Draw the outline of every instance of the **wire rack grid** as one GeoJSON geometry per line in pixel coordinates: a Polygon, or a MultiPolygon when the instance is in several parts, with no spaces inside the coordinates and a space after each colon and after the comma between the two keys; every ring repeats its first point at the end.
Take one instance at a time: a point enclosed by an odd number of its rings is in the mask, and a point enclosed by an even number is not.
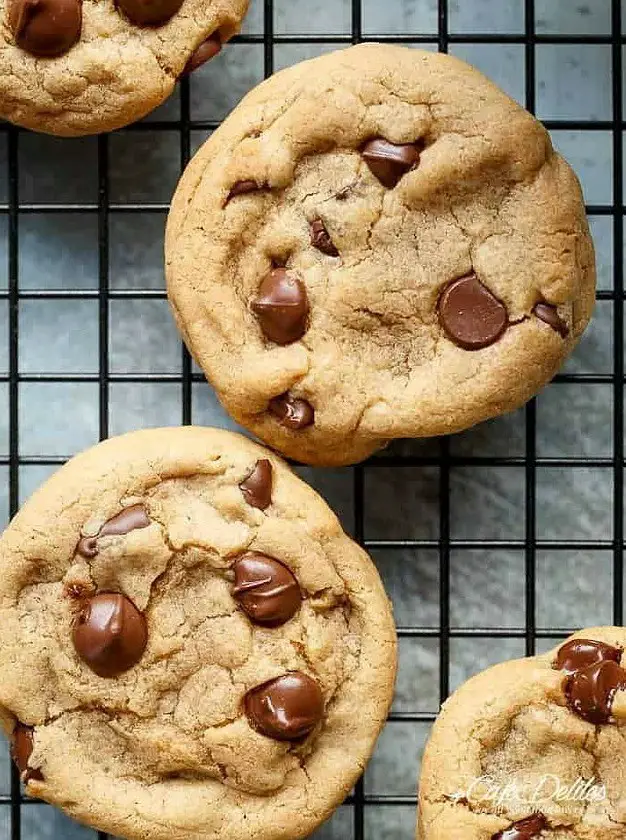
{"type": "MultiPolygon", "coordinates": [[[[399,443],[364,465],[341,471],[301,470],[338,507],[347,527],[375,558],[397,606],[401,658],[400,695],[369,771],[318,838],[409,840],[414,836],[418,759],[439,704],[462,678],[492,661],[545,648],[577,626],[575,603],[585,594],[592,600],[588,623],[623,623],[623,403],[624,381],[623,330],[623,12],[621,0],[588,0],[589,30],[537,26],[544,10],[572,10],[571,0],[486,0],[465,4],[498,11],[506,6],[518,23],[510,29],[459,31],[454,22],[465,0],[427,0],[420,4],[429,23],[423,30],[401,15],[391,34],[370,20],[377,0],[336,0],[343,12],[342,34],[326,34],[323,19],[307,34],[276,24],[279,0],[261,0],[252,16],[257,20],[233,41],[232,56],[255,55],[260,77],[297,58],[365,40],[393,41],[478,58],[495,48],[509,50],[516,63],[508,82],[528,109],[545,118],[537,101],[544,93],[536,61],[547,62],[559,49],[594,50],[610,76],[599,95],[606,103],[583,118],[555,106],[545,125],[584,165],[605,155],[584,184],[593,231],[602,233],[601,265],[605,278],[598,291],[599,327],[577,363],[567,366],[545,393],[561,389],[574,402],[589,394],[584,410],[604,432],[604,443],[588,447],[584,423],[570,445],[550,446],[546,426],[559,424],[538,398],[510,420],[496,421],[464,436],[433,442],[399,443]],[[571,528],[572,518],[547,492],[554,480],[583,502],[600,492],[596,527],[571,528]],[[473,575],[489,562],[500,580],[479,578],[486,599],[472,603],[473,575]],[[458,527],[492,502],[498,526],[458,527]],[[569,608],[550,621],[556,598],[569,599],[569,608]],[[399,515],[388,514],[380,500],[390,493],[399,515]],[[512,495],[499,478],[505,475],[517,477],[512,495]],[[549,577],[546,567],[562,562],[562,572],[549,577]],[[559,588],[573,569],[572,589],[559,588]],[[503,598],[488,616],[488,601],[503,598]],[[580,480],[588,490],[577,496],[580,480]],[[493,481],[492,494],[480,495],[493,481]],[[499,491],[510,500],[502,507],[499,491]]],[[[207,116],[195,78],[180,83],[175,110],[161,109],[151,118],[115,134],[66,144],[75,176],[92,184],[90,195],[64,187],[53,171],[50,192],[39,193],[33,183],[61,147],[13,127],[0,125],[0,157],[4,158],[6,184],[0,178],[0,257],[7,269],[0,297],[6,315],[5,372],[0,374],[0,396],[6,409],[0,439],[6,438],[0,468],[6,481],[6,520],[32,488],[76,449],[128,427],[216,420],[196,407],[210,391],[176,336],[170,339],[176,362],[164,370],[121,364],[113,324],[122,311],[139,318],[137,328],[160,341],[166,328],[158,311],[132,307],[166,307],[161,274],[155,283],[116,283],[117,272],[127,267],[114,246],[119,235],[126,244],[138,226],[160,234],[173,182],[201,140],[217,126],[223,113],[207,116]],[[145,134],[154,149],[166,137],[163,154],[173,173],[158,195],[124,192],[122,159],[133,139],[145,134]],[[90,352],[68,369],[28,359],[49,333],[67,330],[63,311],[81,305],[92,341],[90,352]],[[74,274],[51,286],[41,279],[49,267],[41,262],[41,233],[61,238],[60,250],[72,249],[66,230],[88,228],[87,244],[74,274]],[[122,403],[144,389],[160,388],[158,403],[138,401],[133,418],[115,419],[122,403]],[[56,424],[70,431],[70,443],[58,443],[49,429],[56,424]],[[73,441],[74,425],[88,430],[73,441]]],[[[6,756],[0,776],[0,840],[97,837],[25,796],[6,756]]],[[[230,100],[252,85],[235,75],[230,100]]],[[[555,401],[556,417],[563,418],[563,402],[555,401]]],[[[214,83],[210,66],[199,74],[214,83]]],[[[566,437],[565,420],[555,433],[566,437]]]]}

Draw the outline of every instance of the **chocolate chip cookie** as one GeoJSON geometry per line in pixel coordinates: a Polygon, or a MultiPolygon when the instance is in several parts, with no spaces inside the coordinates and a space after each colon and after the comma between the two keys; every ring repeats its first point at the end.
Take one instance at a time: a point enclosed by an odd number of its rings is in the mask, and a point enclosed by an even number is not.
{"type": "Polygon", "coordinates": [[[17,515],[0,540],[0,718],[29,794],[60,806],[72,816],[116,836],[140,840],[293,840],[311,833],[345,797],[362,772],[390,707],[395,674],[396,640],[390,606],[377,573],[368,556],[346,536],[326,504],[279,459],[241,436],[211,429],[179,428],[138,432],[110,440],[74,458],[41,488],[17,515]]]}
{"type": "Polygon", "coordinates": [[[418,840],[562,840],[623,840],[626,836],[626,654],[626,629],[620,626],[584,629],[546,654],[496,665],[470,679],[444,704],[424,754],[420,784],[418,840]]]}
{"type": "Polygon", "coordinates": [[[219,52],[222,44],[237,32],[248,5],[248,0],[0,0],[0,117],[34,130],[69,136],[91,134],[115,129],[139,119],[159,105],[170,95],[179,77],[194,70],[219,52]]]}
{"type": "Polygon", "coordinates": [[[166,254],[169,294],[178,324],[190,349],[233,417],[275,448],[300,461],[341,465],[363,459],[391,438],[436,435],[457,431],[520,405],[549,380],[571,350],[588,322],[594,301],[594,258],[578,182],[568,165],[556,154],[542,125],[475,70],[455,58],[395,46],[369,44],[329,54],[278,73],[247,96],[191,162],[177,190],[168,225],[166,254]]]}

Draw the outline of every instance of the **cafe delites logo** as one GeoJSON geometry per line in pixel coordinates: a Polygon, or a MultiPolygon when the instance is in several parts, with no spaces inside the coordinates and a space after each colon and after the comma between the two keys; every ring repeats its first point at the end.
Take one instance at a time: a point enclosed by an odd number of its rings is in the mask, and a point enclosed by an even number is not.
{"type": "Polygon", "coordinates": [[[574,802],[600,802],[607,798],[605,785],[597,782],[596,778],[585,779],[579,776],[574,782],[565,782],[554,774],[543,774],[534,784],[522,786],[513,780],[503,782],[488,775],[484,775],[471,780],[465,789],[460,789],[448,795],[448,799],[456,802],[471,803],[488,803],[494,810],[512,804],[530,806],[547,800],[559,803],[574,802]]]}

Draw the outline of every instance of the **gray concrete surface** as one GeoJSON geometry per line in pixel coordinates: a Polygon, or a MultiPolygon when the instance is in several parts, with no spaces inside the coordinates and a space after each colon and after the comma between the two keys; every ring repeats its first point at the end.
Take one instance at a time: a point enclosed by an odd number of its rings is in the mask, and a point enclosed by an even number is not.
{"type": "MultiPolygon", "coordinates": [[[[19,281],[21,290],[98,288],[97,218],[88,212],[67,216],[56,213],[20,215],[19,281]]],[[[452,550],[451,561],[450,618],[453,628],[524,627],[524,554],[523,550],[452,550]]],[[[569,628],[611,621],[612,553],[590,549],[582,551],[542,550],[537,552],[536,621],[539,629],[569,628]]],[[[20,372],[63,374],[98,371],[98,310],[96,301],[32,301],[20,303],[20,372]]],[[[582,466],[574,468],[537,468],[536,534],[539,539],[592,541],[612,538],[613,476],[611,468],[582,466]]],[[[538,115],[546,119],[611,120],[610,46],[540,45],[536,52],[538,115]]],[[[20,387],[20,453],[24,456],[66,456],[96,441],[98,434],[98,391],[95,383],[23,383],[20,387]]],[[[525,538],[525,472],[523,466],[452,468],[450,478],[450,517],[452,538],[502,540],[525,538]]],[[[537,454],[543,457],[612,457],[612,385],[602,384],[551,384],[537,399],[537,454]]],[[[368,467],[364,480],[365,537],[378,540],[439,537],[439,470],[433,466],[394,467],[368,467]]],[[[97,140],[65,141],[23,133],[20,138],[20,200],[24,203],[97,202],[97,140]]],[[[165,302],[158,300],[110,302],[109,360],[112,373],[180,373],[181,348],[165,302]]],[[[110,200],[115,203],[168,203],[179,173],[181,143],[174,123],[170,132],[118,133],[110,138],[110,200]]],[[[394,602],[398,624],[438,629],[439,623],[439,558],[436,550],[378,549],[373,554],[394,602]]],[[[162,211],[141,214],[110,213],[110,285],[116,289],[162,289],[162,211]]],[[[191,79],[191,116],[195,119],[220,119],[263,74],[262,46],[233,45],[191,79]]],[[[366,794],[413,795],[428,725],[397,722],[388,724],[365,778],[366,794]]],[[[180,423],[181,412],[179,384],[111,384],[109,421],[111,434],[137,427],[180,423]]],[[[606,205],[612,201],[612,140],[610,131],[553,131],[554,141],[577,169],[589,204],[606,205]]],[[[439,639],[402,639],[396,711],[435,712],[438,706],[439,639]]],[[[363,0],[363,33],[372,40],[376,32],[437,35],[436,0],[363,0]]],[[[610,0],[536,0],[536,31],[542,34],[609,34],[610,0]]],[[[450,0],[449,30],[456,33],[524,33],[523,0],[450,0]]],[[[349,0],[275,1],[275,26],[277,33],[349,33],[349,0]]],[[[525,456],[526,414],[523,410],[453,438],[451,453],[463,456],[525,456]]],[[[525,95],[523,44],[455,45],[450,50],[477,65],[523,103],[525,95]]],[[[523,653],[522,639],[455,638],[450,649],[450,688],[490,663],[523,653]]],[[[604,301],[566,371],[589,374],[611,374],[613,302],[604,301]]],[[[22,806],[23,840],[94,838],[94,834],[40,803],[22,806]]],[[[324,494],[351,532],[355,528],[353,470],[302,470],[301,474],[324,494]]],[[[365,837],[412,840],[416,813],[411,806],[365,807],[365,837]]],[[[601,215],[590,218],[597,249],[600,289],[612,289],[612,220],[601,215]]],[[[232,426],[205,383],[193,385],[193,418],[196,423],[232,426]]],[[[315,835],[318,840],[349,840],[354,836],[352,810],[345,806],[315,835]]],[[[277,69],[328,48],[316,45],[276,45],[275,62],[277,69]]],[[[26,498],[51,469],[31,464],[20,469],[20,496],[26,498]]],[[[8,454],[8,390],[0,383],[0,455],[8,454]]],[[[439,441],[396,443],[390,453],[438,454],[439,441]]],[[[0,373],[8,366],[7,305],[0,301],[0,373]]],[[[0,288],[7,283],[7,220],[0,213],[0,288]]],[[[7,199],[6,139],[0,131],[0,203],[7,199]]],[[[150,119],[177,120],[180,111],[177,94],[150,119]]],[[[9,763],[0,743],[0,797],[9,794],[9,763]]],[[[6,467],[0,467],[0,519],[6,520],[8,504],[6,467]]],[[[248,32],[262,32],[261,2],[255,2],[245,27],[248,32]]],[[[10,837],[8,806],[0,805],[0,840],[10,837]]],[[[194,147],[204,140],[203,132],[193,132],[194,147]]]]}

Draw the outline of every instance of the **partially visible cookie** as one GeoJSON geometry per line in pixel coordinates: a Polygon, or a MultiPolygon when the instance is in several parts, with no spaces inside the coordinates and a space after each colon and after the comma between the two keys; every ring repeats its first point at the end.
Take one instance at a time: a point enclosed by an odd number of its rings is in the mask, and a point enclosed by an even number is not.
{"type": "Polygon", "coordinates": [[[181,74],[192,72],[219,52],[222,44],[237,32],[248,5],[248,0],[0,0],[0,117],[34,130],[69,136],[92,134],[119,128],[144,116],[159,105],[169,96],[181,74]]]}
{"type": "Polygon", "coordinates": [[[309,835],[348,794],[367,762],[391,704],[396,666],[396,639],[390,606],[372,561],[344,532],[324,502],[277,458],[243,437],[213,429],[177,428],[138,432],[110,440],[72,459],[31,498],[0,538],[0,718],[28,793],[63,808],[69,815],[116,836],[142,840],[293,840],[309,835]]]}
{"type": "Polygon", "coordinates": [[[364,458],[392,438],[430,436],[457,431],[522,404],[553,376],[586,327],[594,303],[594,257],[578,182],[568,164],[555,152],[542,125],[477,71],[455,58],[396,46],[368,44],[325,55],[280,72],[251,92],[201,149],[184,174],[172,205],[166,240],[166,267],[170,300],[186,342],[231,415],[268,443],[297,461],[344,465],[364,458]]]}
{"type": "Polygon", "coordinates": [[[626,830],[626,627],[604,627],[581,630],[546,654],[499,664],[470,679],[444,703],[423,756],[420,784],[418,840],[606,840],[625,840],[626,830]]]}

